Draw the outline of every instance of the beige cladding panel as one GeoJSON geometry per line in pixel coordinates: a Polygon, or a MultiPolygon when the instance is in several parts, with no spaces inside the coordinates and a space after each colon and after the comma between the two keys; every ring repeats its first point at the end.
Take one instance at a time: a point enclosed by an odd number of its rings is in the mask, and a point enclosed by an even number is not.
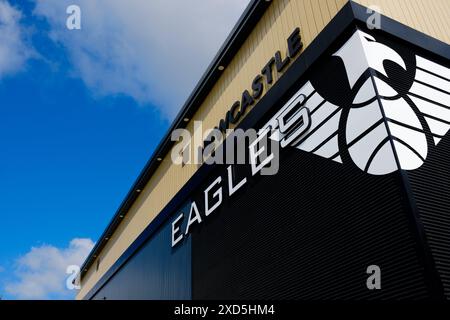
{"type": "Polygon", "coordinates": [[[381,9],[381,13],[389,17],[446,43],[450,43],[450,13],[450,0],[354,0],[358,3],[367,7],[371,6],[375,6],[381,9]]]}
{"type": "MultiPolygon", "coordinates": [[[[203,120],[203,130],[213,128],[230,108],[234,101],[239,100],[243,90],[249,89],[253,78],[260,73],[262,68],[278,49],[285,57],[287,48],[286,39],[296,27],[300,27],[304,46],[306,48],[325,26],[345,4],[348,0],[274,0],[236,55],[227,67],[186,128],[193,133],[193,120],[203,120]]],[[[168,154],[156,171],[107,244],[100,254],[101,262],[97,271],[94,263],[85,275],[82,282],[82,288],[76,298],[83,298],[100,278],[114,263],[145,228],[174,196],[196,171],[197,165],[187,165],[183,167],[171,163],[170,153],[168,154]]],[[[446,0],[437,0],[429,1],[426,10],[420,0],[371,0],[367,1],[359,0],[361,4],[366,5],[375,4],[382,8],[384,14],[449,43],[449,36],[443,31],[449,29],[449,9],[446,0]],[[409,8],[405,6],[410,2],[415,4],[409,8]],[[443,26],[436,26],[438,20],[443,26]],[[420,16],[419,12],[423,12],[424,16],[420,16]]],[[[278,78],[276,71],[274,71],[274,84],[278,78]]],[[[265,87],[265,93],[269,88],[265,87]]]]}

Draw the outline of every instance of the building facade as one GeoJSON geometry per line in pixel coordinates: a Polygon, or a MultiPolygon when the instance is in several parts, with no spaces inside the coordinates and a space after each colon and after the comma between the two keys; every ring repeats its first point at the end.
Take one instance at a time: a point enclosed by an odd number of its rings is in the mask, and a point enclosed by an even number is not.
{"type": "MultiPolygon", "coordinates": [[[[250,3],[135,183],[82,267],[79,299],[426,299],[450,299],[450,138],[448,134],[450,127],[450,6],[447,0],[375,0],[371,1],[321,0],[254,1],[250,3]],[[175,164],[170,156],[177,144],[170,139],[175,129],[183,128],[205,139],[195,121],[202,121],[202,129],[256,129],[276,145],[268,153],[277,156],[276,174],[264,174],[261,166],[249,164],[175,164]],[[381,288],[369,289],[370,270],[375,267],[380,272],[381,288]]],[[[189,155],[196,155],[198,145],[189,144],[189,155]]],[[[244,138],[235,140],[251,149],[244,138]]]]}

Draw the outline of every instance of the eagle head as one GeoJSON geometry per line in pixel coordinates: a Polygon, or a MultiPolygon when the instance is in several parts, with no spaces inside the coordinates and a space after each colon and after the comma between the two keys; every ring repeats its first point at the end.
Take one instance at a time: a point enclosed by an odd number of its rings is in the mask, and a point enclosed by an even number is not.
{"type": "Polygon", "coordinates": [[[389,60],[397,64],[405,70],[406,70],[406,65],[402,57],[397,52],[385,45],[376,41],[374,37],[364,32],[357,30],[347,42],[333,55],[341,58],[344,64],[351,89],[353,88],[358,79],[370,68],[379,72],[387,77],[387,74],[383,64],[384,60],[389,60]]]}

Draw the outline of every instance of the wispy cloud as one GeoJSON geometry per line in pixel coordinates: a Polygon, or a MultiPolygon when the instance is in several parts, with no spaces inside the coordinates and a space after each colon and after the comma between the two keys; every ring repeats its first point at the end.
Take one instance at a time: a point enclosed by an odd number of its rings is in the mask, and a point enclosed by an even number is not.
{"type": "Polygon", "coordinates": [[[249,0],[170,0],[106,0],[36,0],[35,15],[45,18],[51,26],[50,37],[67,49],[75,74],[83,80],[93,93],[100,95],[124,94],[132,97],[142,104],[151,103],[158,106],[163,116],[171,119],[177,112],[244,9],[249,0]],[[82,30],[67,30],[66,25],[66,7],[71,4],[78,4],[81,9],[82,30]]]}
{"type": "Polygon", "coordinates": [[[71,240],[68,247],[64,248],[60,248],[50,245],[44,245],[37,247],[32,247],[30,251],[21,257],[16,261],[14,273],[16,279],[5,284],[5,292],[10,295],[18,299],[72,299],[76,292],[66,289],[66,281],[67,277],[66,270],[67,266],[72,265],[80,265],[84,260],[92,248],[94,244],[91,239],[81,238],[76,238],[71,240]]]}
{"type": "Polygon", "coordinates": [[[12,6],[6,1],[0,0],[0,79],[8,75],[10,75],[23,70],[26,65],[27,60],[35,54],[29,40],[29,34],[21,23],[22,17],[22,13],[16,8],[12,6]]]}

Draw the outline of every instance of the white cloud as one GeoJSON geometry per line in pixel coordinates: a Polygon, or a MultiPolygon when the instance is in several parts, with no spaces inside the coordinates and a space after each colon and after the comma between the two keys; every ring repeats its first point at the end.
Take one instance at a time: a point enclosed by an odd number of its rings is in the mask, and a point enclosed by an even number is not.
{"type": "Polygon", "coordinates": [[[12,6],[6,1],[0,0],[0,78],[4,77],[22,70],[25,66],[27,60],[34,55],[34,51],[30,45],[28,39],[29,35],[25,29],[21,24],[22,15],[20,11],[12,6]]]}
{"type": "Polygon", "coordinates": [[[99,95],[122,94],[129,95],[142,104],[151,103],[157,105],[164,116],[172,119],[195,85],[243,11],[249,0],[126,0],[36,0],[35,14],[46,18],[51,25],[51,38],[67,49],[74,68],[75,75],[80,77],[94,93],[99,95]],[[66,25],[66,7],[71,4],[79,5],[81,9],[81,30],[67,30],[66,25]]]}
{"type": "Polygon", "coordinates": [[[86,257],[92,249],[94,244],[91,239],[81,238],[74,238],[67,248],[59,248],[49,245],[43,245],[39,247],[32,247],[30,251],[17,260],[14,273],[17,279],[5,285],[5,291],[18,299],[72,299],[76,292],[66,289],[66,280],[68,276],[65,271],[68,265],[81,265],[86,257]]]}

